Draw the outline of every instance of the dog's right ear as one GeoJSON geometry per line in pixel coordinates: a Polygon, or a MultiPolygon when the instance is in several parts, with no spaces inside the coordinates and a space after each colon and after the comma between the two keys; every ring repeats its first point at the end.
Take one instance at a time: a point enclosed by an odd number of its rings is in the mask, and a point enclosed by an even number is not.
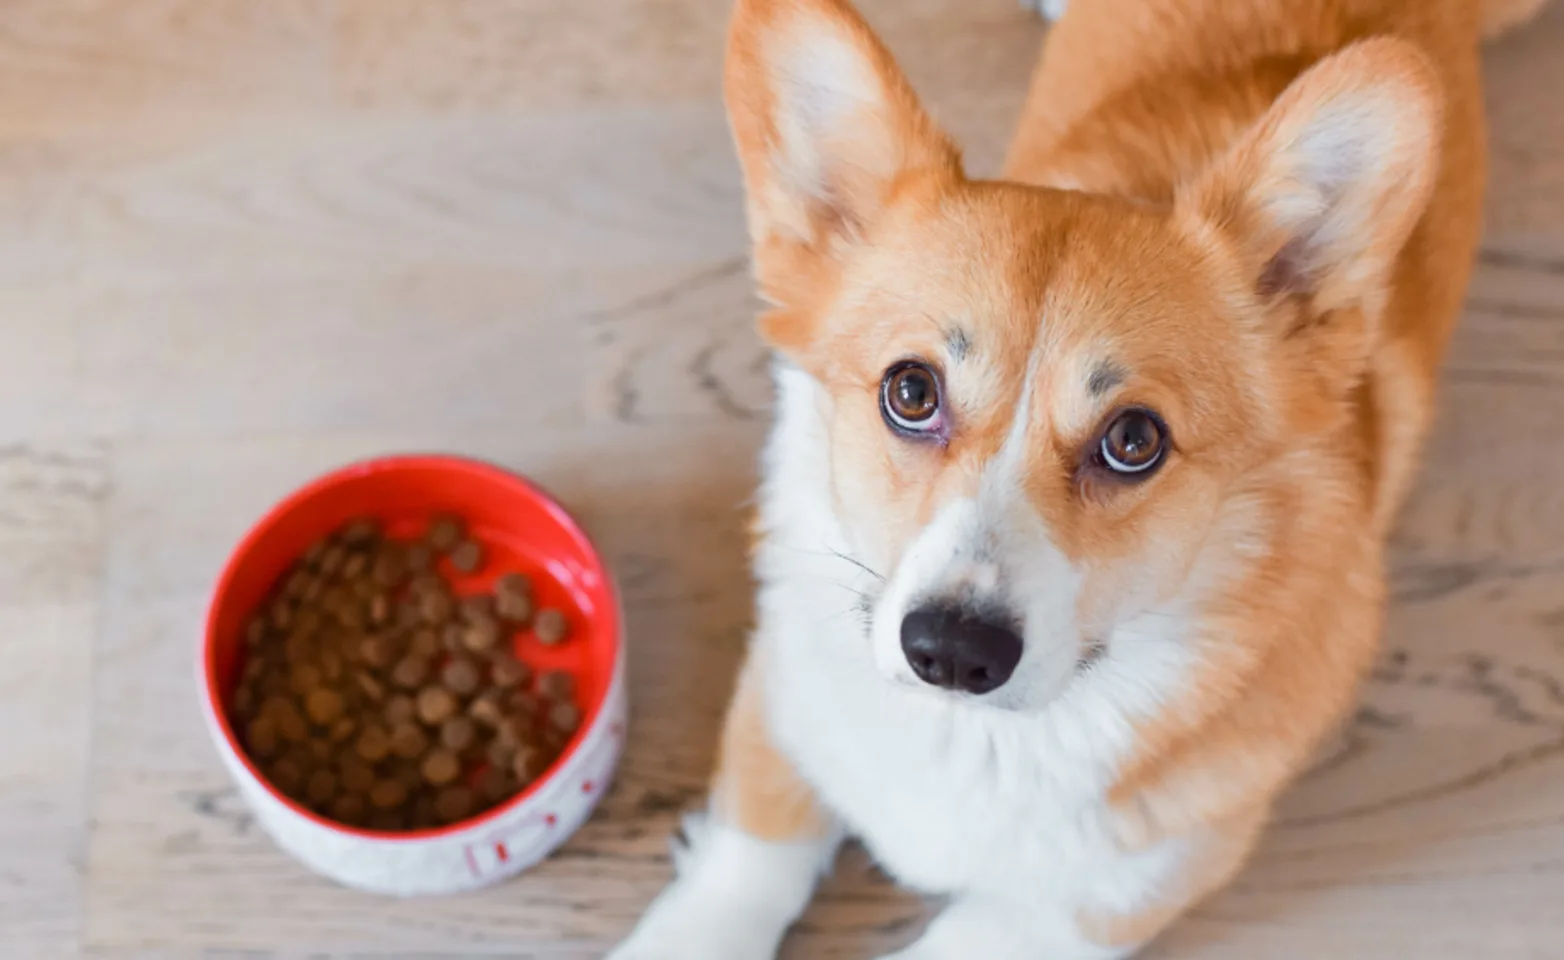
{"type": "Polygon", "coordinates": [[[961,178],[959,154],[928,117],[890,55],[859,15],[843,0],[740,0],[731,28],[725,72],[727,106],[747,189],[747,213],[761,295],[780,308],[762,319],[762,334],[783,352],[800,352],[814,337],[802,309],[830,277],[844,254],[907,178],[921,176],[961,178]]]}

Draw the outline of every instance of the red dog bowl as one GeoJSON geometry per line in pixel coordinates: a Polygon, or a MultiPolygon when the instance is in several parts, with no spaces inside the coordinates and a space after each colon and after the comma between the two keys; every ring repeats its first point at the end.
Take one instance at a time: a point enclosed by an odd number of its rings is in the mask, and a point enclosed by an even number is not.
{"type": "Polygon", "coordinates": [[[444,893],[479,887],[516,874],[546,856],[584,822],[612,778],[623,742],[626,705],[620,613],[614,588],[592,544],[563,508],[542,491],[517,476],[485,464],[453,457],[409,456],[374,460],[346,467],[313,482],[272,509],[244,538],[224,568],[210,607],[197,664],[205,717],[216,747],[262,827],[287,851],[318,873],[365,891],[398,895],[444,893]],[[569,642],[546,649],[525,631],[512,639],[517,655],[542,669],[565,669],[574,674],[584,721],[551,769],[522,793],[477,817],[441,829],[392,833],[358,829],[320,817],[273,788],[241,748],[229,718],[228,705],[243,667],[242,627],[284,572],[310,545],[356,517],[374,517],[394,537],[413,537],[441,512],[461,516],[487,553],[484,567],[471,576],[453,578],[459,593],[487,589],[501,573],[518,570],[532,577],[540,605],[563,609],[573,624],[569,642]]]}

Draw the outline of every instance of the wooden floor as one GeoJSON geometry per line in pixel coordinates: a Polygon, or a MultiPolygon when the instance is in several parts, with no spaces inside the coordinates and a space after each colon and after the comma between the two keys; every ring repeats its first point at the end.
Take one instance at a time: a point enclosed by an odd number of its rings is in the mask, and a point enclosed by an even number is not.
{"type": "MultiPolygon", "coordinates": [[[[599,957],[668,875],[665,840],[680,809],[697,802],[748,614],[740,521],[770,393],[751,320],[738,182],[721,114],[717,75],[727,0],[9,0],[0,7],[0,730],[0,956],[12,957],[599,957]],[[208,587],[233,542],[266,505],[315,473],[368,453],[433,448],[477,454],[534,474],[563,495],[605,546],[625,592],[633,644],[634,733],[618,786],[597,817],[554,860],[520,880],[476,895],[408,902],[371,899],[312,877],[273,847],[241,807],[199,725],[191,660],[208,587]]],[[[1398,533],[1387,654],[1347,745],[1293,793],[1252,869],[1152,951],[1159,958],[1564,958],[1564,441],[1564,225],[1564,3],[1491,50],[1488,60],[1494,155],[1489,231],[1421,485],[1398,533]]],[[[876,0],[864,6],[982,171],[992,170],[1044,29],[1007,0],[876,0]]],[[[913,937],[926,912],[852,854],[788,947],[789,958],[864,958],[913,937]]]]}

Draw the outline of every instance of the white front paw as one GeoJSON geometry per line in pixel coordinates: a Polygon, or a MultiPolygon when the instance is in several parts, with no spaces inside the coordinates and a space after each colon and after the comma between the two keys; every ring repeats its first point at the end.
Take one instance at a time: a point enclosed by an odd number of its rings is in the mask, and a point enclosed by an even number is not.
{"type": "Polygon", "coordinates": [[[607,960],[772,960],[786,926],[763,913],[757,915],[727,904],[696,896],[676,881],[652,906],[629,938],[610,953],[607,960]]]}
{"type": "Polygon", "coordinates": [[[792,920],[802,911],[824,859],[834,847],[834,839],[787,844],[767,843],[701,816],[687,818],[684,825],[685,844],[676,844],[673,850],[677,879],[656,898],[628,939],[608,955],[608,960],[772,960],[792,920]]]}

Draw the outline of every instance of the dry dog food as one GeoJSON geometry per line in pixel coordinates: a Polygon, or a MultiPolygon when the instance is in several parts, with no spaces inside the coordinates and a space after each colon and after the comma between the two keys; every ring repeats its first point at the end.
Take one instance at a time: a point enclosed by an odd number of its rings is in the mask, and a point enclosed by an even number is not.
{"type": "Polygon", "coordinates": [[[507,800],[545,772],[583,720],[571,673],[538,670],[513,654],[510,638],[518,630],[529,629],[539,643],[550,647],[570,640],[570,622],[561,610],[537,607],[530,579],[512,571],[498,577],[491,593],[459,597],[438,570],[439,557],[461,574],[478,573],[491,559],[457,516],[434,517],[422,539],[410,542],[386,537],[374,520],[357,519],[308,549],[245,626],[246,662],[230,711],[244,748],[273,785],[301,805],[347,825],[384,830],[423,829],[457,822],[507,800]]]}

